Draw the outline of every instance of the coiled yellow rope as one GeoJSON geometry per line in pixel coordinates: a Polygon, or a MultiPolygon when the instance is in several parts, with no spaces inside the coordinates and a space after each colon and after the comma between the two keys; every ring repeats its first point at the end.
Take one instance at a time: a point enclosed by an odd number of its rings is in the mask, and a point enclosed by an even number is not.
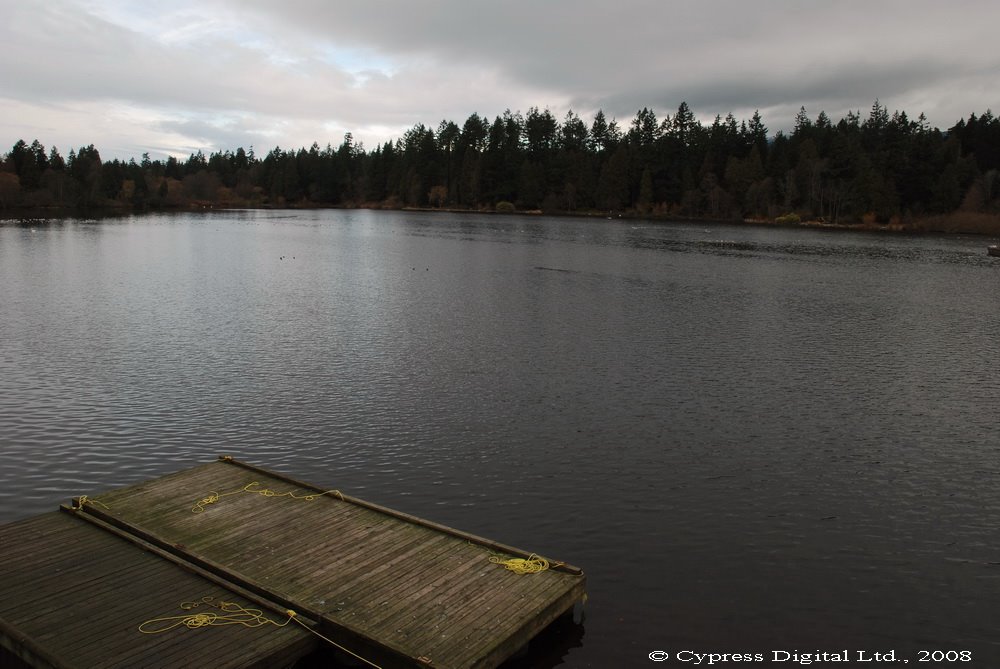
{"type": "Polygon", "coordinates": [[[319,497],[326,495],[333,495],[344,501],[343,494],[338,490],[328,490],[321,493],[313,493],[306,495],[297,495],[289,491],[279,493],[266,488],[254,489],[261,484],[255,480],[239,489],[224,493],[211,492],[208,496],[196,502],[192,509],[192,513],[201,513],[205,511],[205,507],[218,502],[223,497],[243,493],[254,493],[266,497],[289,497],[293,499],[312,501],[319,497]]]}
{"type": "Polygon", "coordinates": [[[377,669],[381,669],[380,666],[344,647],[320,633],[299,619],[295,611],[286,609],[288,618],[281,623],[266,617],[261,609],[247,608],[233,602],[220,601],[216,602],[213,597],[207,596],[196,602],[184,602],[179,606],[182,610],[191,611],[204,604],[216,609],[220,612],[191,613],[175,616],[168,616],[150,619],[139,625],[138,630],[144,634],[157,634],[169,631],[182,626],[191,629],[212,626],[240,625],[250,628],[256,628],[270,624],[279,627],[285,627],[292,620],[308,631],[346,653],[377,669]]]}
{"type": "Polygon", "coordinates": [[[489,559],[491,563],[502,565],[507,569],[517,574],[522,575],[538,573],[549,569],[550,564],[548,560],[533,553],[527,558],[509,558],[505,559],[499,555],[491,555],[489,559]]]}

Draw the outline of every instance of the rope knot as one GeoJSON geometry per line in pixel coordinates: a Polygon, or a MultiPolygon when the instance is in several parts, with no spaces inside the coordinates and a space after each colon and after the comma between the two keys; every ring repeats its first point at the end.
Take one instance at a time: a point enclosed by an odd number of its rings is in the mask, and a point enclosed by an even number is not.
{"type": "Polygon", "coordinates": [[[188,617],[185,619],[184,624],[187,628],[194,629],[211,625],[216,621],[217,617],[213,614],[204,613],[200,613],[188,617]]]}
{"type": "Polygon", "coordinates": [[[219,493],[213,492],[206,497],[197,502],[192,509],[192,513],[201,513],[205,511],[204,507],[218,502],[221,496],[219,493]]]}
{"type": "Polygon", "coordinates": [[[107,505],[100,501],[95,499],[91,499],[86,495],[81,495],[75,500],[74,500],[71,508],[75,511],[79,511],[83,509],[85,504],[99,505],[106,509],[111,509],[107,505]]]}

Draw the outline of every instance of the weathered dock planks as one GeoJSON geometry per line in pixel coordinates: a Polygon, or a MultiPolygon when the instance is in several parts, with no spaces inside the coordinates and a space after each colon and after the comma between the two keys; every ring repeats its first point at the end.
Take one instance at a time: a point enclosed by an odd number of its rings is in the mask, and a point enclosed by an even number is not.
{"type": "Polygon", "coordinates": [[[331,492],[224,457],[218,461],[96,496],[100,503],[84,503],[83,513],[152,544],[247,591],[318,620],[321,633],[381,667],[438,667],[442,669],[486,669],[497,666],[585,596],[585,577],[577,567],[556,563],[546,571],[529,575],[518,575],[490,561],[491,554],[527,558],[526,552],[335,492],[331,492]],[[261,494],[261,490],[294,495],[261,494]],[[217,494],[215,501],[200,502],[217,494]]]}
{"type": "MultiPolygon", "coordinates": [[[[79,514],[69,511],[57,511],[0,527],[0,646],[29,666],[80,669],[201,666],[222,667],[284,667],[313,650],[319,642],[315,636],[295,625],[249,629],[239,626],[176,630],[170,633],[149,635],[138,632],[139,625],[152,618],[182,614],[179,603],[209,597],[261,609],[259,599],[249,599],[214,576],[164,557],[158,550],[101,528],[79,514]]],[[[272,619],[281,620],[281,610],[267,611],[272,619]]]]}

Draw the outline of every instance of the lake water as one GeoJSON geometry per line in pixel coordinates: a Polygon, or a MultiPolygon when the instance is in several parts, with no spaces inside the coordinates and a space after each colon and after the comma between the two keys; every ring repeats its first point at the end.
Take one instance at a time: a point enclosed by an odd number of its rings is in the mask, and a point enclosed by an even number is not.
{"type": "Polygon", "coordinates": [[[583,625],[558,625],[513,665],[530,668],[684,666],[683,662],[650,663],[650,651],[744,652],[889,651],[918,664],[920,650],[971,651],[973,662],[926,662],[917,666],[1000,667],[1000,434],[1000,261],[986,257],[984,239],[616,220],[354,211],[272,211],[142,216],[109,221],[62,221],[0,226],[0,523],[52,510],[63,501],[212,460],[222,453],[585,568],[590,596],[583,625]]]}

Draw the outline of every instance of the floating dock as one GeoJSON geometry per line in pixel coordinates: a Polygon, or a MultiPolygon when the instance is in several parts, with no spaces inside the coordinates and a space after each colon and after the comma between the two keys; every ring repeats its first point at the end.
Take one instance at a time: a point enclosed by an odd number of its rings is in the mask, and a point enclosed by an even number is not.
{"type": "Polygon", "coordinates": [[[32,666],[53,667],[211,666],[216,667],[287,666],[321,644],[333,645],[371,667],[496,668],[585,596],[585,577],[579,568],[520,550],[227,458],[136,485],[75,500],[72,507],[0,528],[0,644],[32,666]],[[278,624],[250,628],[234,625],[143,634],[138,627],[146,621],[177,615],[180,602],[204,602],[230,602],[259,611],[278,624]]]}

